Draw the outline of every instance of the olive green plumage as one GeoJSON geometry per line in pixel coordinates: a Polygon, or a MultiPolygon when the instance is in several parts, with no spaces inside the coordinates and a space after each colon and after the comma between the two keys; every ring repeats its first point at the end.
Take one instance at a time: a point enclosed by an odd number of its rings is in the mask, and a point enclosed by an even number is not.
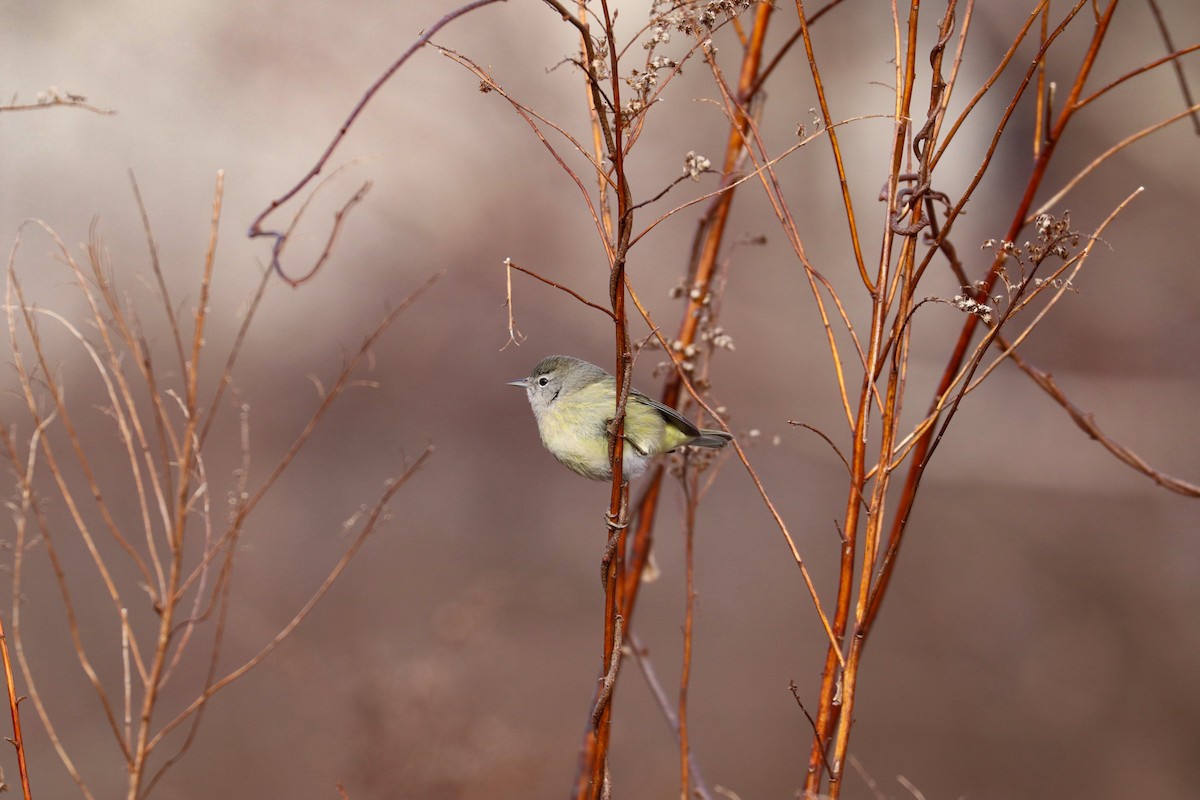
{"type": "MultiPolygon", "coordinates": [[[[578,474],[597,480],[612,480],[608,451],[608,427],[616,408],[616,382],[613,376],[598,366],[569,356],[556,355],[545,358],[535,366],[530,376],[510,383],[525,389],[537,422],[543,444],[557,460],[578,474]]],[[[676,410],[632,389],[627,402],[624,429],[623,472],[626,477],[635,478],[645,470],[654,456],[688,445],[712,448],[723,447],[734,438],[724,431],[700,429],[676,410]]]]}

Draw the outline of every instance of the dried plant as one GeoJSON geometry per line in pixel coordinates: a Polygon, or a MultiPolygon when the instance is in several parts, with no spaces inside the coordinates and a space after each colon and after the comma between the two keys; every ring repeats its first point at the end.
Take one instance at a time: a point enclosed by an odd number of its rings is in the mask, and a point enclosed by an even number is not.
{"type": "MultiPolygon", "coordinates": [[[[609,278],[607,302],[594,302],[543,269],[507,261],[510,342],[520,343],[512,270],[541,280],[611,320],[617,393],[611,429],[612,484],[608,507],[594,516],[603,544],[604,611],[598,637],[598,684],[571,794],[582,800],[620,793],[607,761],[623,653],[633,653],[679,739],[679,797],[712,797],[691,751],[687,707],[694,589],[690,538],[708,485],[733,465],[684,454],[654,470],[636,500],[622,476],[623,421],[634,357],[648,349],[661,354],[666,374],[660,398],[669,405],[692,404],[728,430],[708,367],[734,345],[719,319],[723,297],[739,288],[723,267],[733,256],[727,225],[734,202],[752,190],[765,196],[818,313],[811,330],[828,355],[844,430],[813,430],[839,455],[847,473],[833,595],[820,593],[794,536],[750,458],[754,431],[740,431],[735,453],[772,518],[823,631],[824,668],[816,686],[791,689],[811,728],[794,769],[804,797],[841,797],[866,647],[898,562],[923,477],[966,397],[1009,360],[1067,411],[1070,419],[1121,461],[1170,491],[1198,498],[1200,487],[1158,470],[1108,434],[1040,369],[1020,354],[1020,347],[1062,299],[1074,291],[1097,243],[1118,236],[1113,224],[1141,190],[1132,186],[1103,219],[1073,220],[1062,202],[1068,192],[1124,148],[1199,109],[1182,83],[1182,103],[1102,152],[1056,190],[1047,177],[1076,117],[1116,86],[1156,69],[1171,68],[1200,45],[1177,47],[1164,35],[1168,52],[1095,89],[1091,80],[1114,29],[1115,0],[1052,9],[1048,0],[1034,3],[985,79],[972,84],[961,69],[970,57],[974,0],[948,0],[931,19],[918,2],[890,7],[894,72],[889,105],[870,116],[890,123],[874,144],[886,161],[880,212],[867,215],[855,206],[842,132],[868,117],[839,118],[819,53],[820,22],[881,11],[833,0],[821,8],[738,0],[650,0],[646,22],[625,35],[608,0],[544,0],[544,5],[578,37],[579,49],[568,57],[591,127],[586,142],[510,90],[480,59],[433,42],[440,30],[499,0],[476,0],[432,24],[368,89],[310,171],[255,219],[249,234],[272,240],[271,270],[297,286],[324,268],[347,215],[363,200],[366,184],[336,212],[323,253],[312,264],[294,270],[282,257],[294,227],[269,231],[265,219],[315,181],[380,88],[427,44],[470,73],[486,97],[506,103],[558,165],[588,210],[609,278]],[[667,474],[682,485],[688,560],[681,685],[672,704],[633,630],[638,596],[667,474]],[[649,123],[685,69],[704,72],[727,129],[725,152],[716,158],[688,151],[669,185],[647,187],[631,167],[631,153],[655,132],[649,123]],[[696,224],[674,328],[654,318],[625,269],[631,253],[653,229],[690,219],[696,224]],[[837,185],[803,189],[841,207],[845,223],[844,261],[832,268],[815,263],[806,250],[807,230],[779,164],[800,158],[831,158],[837,185]],[[955,229],[1004,144],[1011,147],[1018,110],[1035,119],[1021,190],[971,211],[996,223],[981,259],[962,257],[955,229]],[[785,54],[801,45],[810,85],[801,90],[785,84],[772,93],[771,104],[814,96],[813,118],[782,143],[763,132],[760,115],[785,54]],[[914,328],[933,312],[961,314],[958,336],[926,346],[945,365],[932,385],[910,384],[914,328]],[[931,271],[947,269],[961,288],[955,295],[928,295],[931,271]],[[965,182],[947,177],[949,157],[973,165],[965,182]],[[901,414],[913,390],[925,409],[915,424],[901,414]],[[767,52],[767,32],[782,25],[790,29],[778,51],[767,52]],[[636,346],[629,330],[639,317],[652,335],[636,346]],[[1080,50],[1065,46],[1064,33],[1074,28],[1087,40],[1080,50]],[[968,135],[966,124],[988,115],[985,136],[968,135]],[[1053,73],[1069,76],[1060,87],[1048,78],[1053,73]],[[937,30],[932,45],[920,35],[937,30]]],[[[181,336],[177,348],[183,382],[172,407],[99,268],[85,274],[71,259],[104,340],[91,351],[110,391],[116,420],[139,486],[147,543],[136,547],[104,514],[103,493],[92,490],[102,527],[141,572],[160,620],[157,646],[145,653],[127,622],[130,684],[142,687],[140,713],[122,715],[97,684],[114,732],[128,754],[132,799],[150,790],[145,761],[171,729],[195,720],[210,694],[235,677],[210,674],[198,699],[167,726],[150,726],[158,689],[192,635],[194,620],[225,613],[229,548],[262,490],[237,507],[223,534],[208,510],[196,369],[204,315],[198,313],[190,357],[181,336]],[[185,566],[182,533],[194,516],[207,531],[201,559],[185,566]],[[123,376],[132,368],[154,398],[140,416],[123,376]]],[[[14,349],[35,431],[23,444],[8,434],[7,447],[19,475],[32,475],[36,452],[52,477],[63,473],[46,434],[56,424],[74,444],[64,399],[36,335],[35,314],[10,276],[10,335],[24,329],[34,353],[30,367],[14,349]],[[34,387],[52,400],[43,412],[34,387]]],[[[27,478],[21,478],[21,547],[30,524],[52,546],[27,478]]],[[[76,519],[83,541],[93,541],[93,525],[76,519]]],[[[115,584],[108,590],[116,613],[125,607],[115,584]]],[[[265,487],[293,458],[309,427],[265,487]]],[[[81,643],[76,645],[84,671],[92,671],[81,643]]],[[[76,496],[60,486],[61,496],[73,508],[76,496]]]]}
{"type": "MultiPolygon", "coordinates": [[[[835,1],[814,12],[796,0],[797,25],[781,50],[768,60],[765,45],[768,26],[781,24],[782,6],[733,0],[650,2],[648,22],[622,41],[609,2],[545,2],[581,39],[574,64],[592,122],[592,141],[584,143],[505,89],[501,81],[469,56],[442,46],[439,51],[473,73],[483,92],[501,97],[520,116],[574,185],[589,211],[608,263],[610,296],[603,306],[531,268],[507,261],[510,342],[520,344],[513,308],[513,269],[542,280],[608,316],[613,323],[618,399],[612,429],[612,489],[605,532],[602,675],[573,793],[580,800],[613,793],[607,755],[622,649],[627,645],[665,471],[658,467],[631,513],[628,485],[621,479],[622,423],[633,358],[627,300],[650,328],[670,366],[661,397],[668,404],[692,401],[722,425],[722,417],[707,403],[707,367],[716,350],[732,348],[732,338],[717,324],[721,296],[737,288],[722,277],[721,254],[727,247],[726,224],[733,201],[754,185],[765,193],[817,305],[847,424],[843,433],[817,431],[843,459],[848,475],[836,595],[821,598],[793,537],[740,443],[736,452],[775,520],[827,636],[825,668],[817,690],[810,753],[801,773],[806,796],[840,797],[865,645],[893,573],[923,474],[962,402],[1001,362],[1012,360],[1071,413],[1072,419],[1126,463],[1171,490],[1197,497],[1198,487],[1163,474],[1105,435],[1040,371],[1019,356],[1018,347],[1075,284],[1096,243],[1137,189],[1106,218],[1076,230],[1066,212],[1054,212],[1061,195],[1115,152],[1170,122],[1196,113],[1194,104],[1114,146],[1074,178],[1040,210],[1032,207],[1072,118],[1118,83],[1176,60],[1196,47],[1175,51],[1087,95],[1088,79],[1111,31],[1116,2],[1090,5],[1082,0],[1056,17],[1047,2],[1036,3],[989,78],[979,86],[960,85],[975,3],[950,0],[936,19],[937,41],[922,53],[917,33],[925,23],[918,4],[893,8],[895,78],[891,131],[879,144],[890,154],[876,254],[869,254],[851,195],[838,130],[853,121],[834,117],[814,44],[814,24],[828,12],[856,14],[835,1]],[[692,151],[684,157],[681,177],[666,187],[645,189],[627,166],[630,154],[648,132],[647,122],[685,64],[707,69],[729,125],[728,145],[719,166],[692,151]],[[804,250],[805,233],[777,169],[781,160],[828,144],[838,174],[852,267],[845,275],[819,271],[804,250]],[[985,244],[989,262],[978,268],[963,262],[954,244],[954,227],[992,163],[1016,110],[1031,105],[1038,121],[1025,191],[1007,208],[987,209],[988,218],[1010,219],[1000,238],[985,244]],[[646,233],[694,206],[701,206],[677,331],[669,338],[647,309],[625,270],[628,255],[646,233]],[[757,119],[765,87],[787,49],[802,42],[819,105],[811,134],[801,125],[798,142],[781,147],[763,137],[757,119]],[[961,334],[947,349],[942,377],[927,393],[929,409],[914,427],[901,422],[917,313],[941,305],[963,311],[961,334]],[[1048,59],[1063,31],[1076,24],[1092,24],[1091,38],[1057,104],[1046,80],[1048,59]],[[1019,77],[989,140],[971,140],[960,132],[1011,72],[1019,77]],[[956,297],[918,297],[919,285],[935,259],[945,262],[964,288],[956,297]],[[938,166],[950,150],[978,164],[971,181],[956,189],[942,183],[938,166]],[[711,173],[716,187],[658,213],[648,209],[711,173]],[[717,35],[740,50],[740,63],[717,58],[717,35]],[[846,298],[856,292],[867,298],[868,316],[855,317],[846,298]],[[953,93],[973,93],[954,115],[953,93]],[[914,109],[922,85],[929,95],[925,111],[914,109]],[[1017,59],[1022,46],[1035,47],[1033,59],[1017,59]]],[[[707,465],[684,458],[671,466],[685,488],[688,565],[682,677],[677,708],[672,711],[637,642],[632,645],[680,741],[680,797],[713,795],[698,777],[688,745],[686,698],[691,655],[692,581],[690,536],[702,496],[699,477],[707,465]]],[[[287,199],[316,174],[379,86],[444,25],[484,5],[487,0],[459,8],[432,27],[369,90],[309,176],[279,202],[287,199]]]]}
{"type": "MultiPolygon", "coordinates": [[[[422,286],[381,320],[318,400],[307,422],[259,480],[250,460],[266,455],[251,447],[251,405],[235,391],[238,358],[273,273],[266,271],[248,305],[240,328],[227,353],[214,353],[207,341],[223,178],[218,175],[208,248],[199,276],[191,319],[180,316],[168,291],[144,207],[155,287],[170,336],[166,351],[153,346],[140,321],[155,309],[135,306],[119,290],[102,243],[94,228],[82,262],[44,222],[26,225],[49,236],[84,309],[82,315],[37,304],[25,294],[18,266],[21,236],[13,247],[7,270],[6,311],[9,352],[27,421],[0,426],[0,439],[17,486],[13,515],[10,639],[24,689],[57,754],[84,797],[93,798],[92,779],[76,763],[56,721],[72,698],[56,686],[43,686],[44,664],[27,648],[26,585],[35,562],[47,560],[66,612],[66,634],[121,755],[129,800],[148,797],[163,776],[190,749],[212,697],[263,661],[312,611],[368,537],[389,518],[388,503],[432,452],[427,447],[345,524],[351,536],[343,554],[293,617],[257,652],[231,667],[221,658],[233,602],[234,570],[243,534],[258,522],[261,501],[275,490],[343,391],[355,383],[373,345],[428,285],[422,286]],[[98,440],[87,432],[93,412],[74,395],[86,371],[63,374],[59,365],[79,352],[103,387],[111,435],[98,440]],[[222,419],[236,423],[241,446],[230,471],[215,466],[210,431],[222,419]],[[91,630],[107,621],[120,633],[118,672],[109,658],[96,656],[91,630]],[[87,593],[97,578],[103,587],[101,601],[87,593]]],[[[30,797],[12,670],[8,685],[25,796],[30,797]]],[[[43,637],[48,616],[42,613],[36,626],[43,637]]]]}

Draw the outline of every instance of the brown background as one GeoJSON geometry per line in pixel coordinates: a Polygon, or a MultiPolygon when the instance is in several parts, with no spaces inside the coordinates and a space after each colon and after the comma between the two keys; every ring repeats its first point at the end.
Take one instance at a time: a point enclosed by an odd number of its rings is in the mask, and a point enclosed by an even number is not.
{"type": "MultiPolygon", "coordinates": [[[[234,621],[221,663],[233,666],[267,641],[322,579],[346,543],[340,524],[429,442],[437,452],[393,503],[394,521],[373,538],[325,602],[272,659],[213,701],[193,749],[157,790],[158,798],[334,797],[340,780],[353,798],[562,797],[570,782],[598,665],[602,520],[608,489],[568,474],[540,449],[524,397],[504,384],[553,351],[611,363],[611,333],[602,316],[531,280],[515,277],[517,322],[529,341],[506,349],[503,260],[506,256],[602,301],[608,273],[579,193],[500,97],[480,94],[473,76],[430,50],[419,55],[371,105],[334,162],[365,158],[318,201],[294,256],[318,251],[329,209],[367,177],[375,183],[322,275],[300,291],[273,286],[237,371],[261,478],[319,400],[310,375],[326,385],[375,320],[435,271],[445,275],[374,349],[376,388],[351,391],[250,527],[240,553],[234,621]]],[[[852,751],[888,797],[907,797],[900,774],[932,798],[1193,796],[1200,785],[1200,530],[1200,505],[1162,490],[1109,457],[1014,368],[1004,367],[966,403],[926,478],[889,600],[866,654],[852,751]]],[[[148,257],[126,171],[137,174],[172,288],[186,316],[194,305],[216,170],[227,174],[210,343],[214,376],[267,252],[243,234],[253,216],[308,169],[368,83],[451,4],[435,3],[6,3],[0,34],[1,90],[26,101],[51,83],[120,112],[111,118],[65,109],[0,115],[0,228],[11,240],[23,219],[43,218],[75,247],[96,218],[121,286],[149,310],[148,257]]],[[[1139,184],[1148,188],[1107,234],[1072,294],[1030,340],[1025,351],[1110,432],[1168,473],[1200,480],[1196,403],[1199,386],[1198,139],[1184,122],[1125,152],[1062,203],[1085,231],[1139,184]]],[[[824,647],[801,581],[746,474],[731,462],[704,504],[696,552],[699,599],[691,703],[693,748],[707,780],[748,798],[789,797],[802,780],[809,728],[786,689],[792,679],[812,704],[824,647]]],[[[738,348],[714,360],[714,391],[739,433],[762,431],[750,454],[828,597],[845,490],[840,462],[816,436],[787,427],[789,417],[820,426],[845,445],[831,370],[810,294],[759,191],[747,186],[731,224],[732,239],[766,234],[766,246],[731,248],[722,322],[738,348]]],[[[572,32],[537,2],[494,6],[438,37],[487,66],[512,93],[582,136],[587,130],[578,75],[558,62],[577,47],[572,32]]],[[[119,754],[71,654],[58,599],[42,561],[34,563],[25,606],[31,653],[74,757],[100,798],[122,794],[119,754]]],[[[850,3],[816,28],[835,117],[891,113],[890,27],[885,9],[850,3]]],[[[702,67],[694,66],[654,116],[632,165],[635,193],[648,198],[675,177],[689,149],[718,160],[725,129],[702,67]]],[[[781,165],[813,262],[845,292],[858,325],[865,325],[826,144],[820,139],[781,165]]],[[[619,797],[650,798],[678,791],[672,739],[632,664],[618,689],[612,765],[619,797]]],[[[1184,106],[1170,73],[1162,71],[1135,81],[1077,119],[1048,186],[1055,186],[1116,140],[1184,106]]],[[[666,577],[645,591],[636,625],[671,693],[678,671],[683,594],[677,489],[665,499],[657,552],[666,577]]],[[[978,274],[989,256],[978,243],[1002,235],[1027,172],[1031,120],[1026,112],[955,234],[959,250],[978,274]]],[[[673,329],[693,218],[682,215],[635,250],[629,274],[662,326],[673,329]]],[[[843,128],[868,258],[873,257],[890,124],[879,118],[843,128]]],[[[774,78],[763,124],[774,151],[784,149],[817,103],[798,50],[774,78]]],[[[908,414],[924,407],[961,319],[950,307],[927,307],[916,325],[908,414]]],[[[79,315],[81,304],[45,235],[27,229],[17,263],[37,303],[79,315]]],[[[1163,52],[1145,7],[1123,6],[1093,87],[1163,52]]],[[[959,105],[989,71],[1024,13],[981,2],[959,105]]],[[[55,358],[99,448],[109,435],[98,384],[78,350],[62,342],[55,358]]],[[[1015,79],[1006,79],[942,173],[952,197],[964,186],[1015,79]]],[[[28,711],[34,792],[45,798],[74,791],[28,711]]],[[[85,634],[113,691],[120,685],[117,624],[100,602],[85,634]]],[[[235,461],[234,412],[228,407],[209,463],[215,502],[223,502],[235,461]]],[[[1200,39],[1200,22],[1190,0],[1162,3],[1180,46],[1200,39]]],[[[922,289],[947,298],[958,286],[936,262],[922,289]]],[[[79,597],[99,596],[82,552],[74,555],[79,597]]],[[[143,312],[154,346],[169,345],[157,315],[143,312]]],[[[628,26],[645,18],[643,3],[618,2],[628,26]]],[[[28,430],[16,398],[3,397],[0,410],[28,430]]],[[[794,10],[778,13],[775,46],[793,26],[794,10]]],[[[179,704],[200,665],[171,687],[179,704]]],[[[1084,19],[1063,46],[1078,48],[1090,26],[1084,19]]],[[[655,392],[647,358],[636,383],[655,392]]],[[[710,180],[675,190],[672,199],[713,186],[710,180]]],[[[848,796],[872,795],[852,776],[848,796]]],[[[732,65],[737,46],[717,40],[732,65]]]]}

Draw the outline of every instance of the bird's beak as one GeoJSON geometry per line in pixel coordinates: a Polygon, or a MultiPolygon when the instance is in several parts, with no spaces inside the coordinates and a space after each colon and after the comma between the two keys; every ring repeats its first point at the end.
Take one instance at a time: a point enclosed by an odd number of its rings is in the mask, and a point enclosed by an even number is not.
{"type": "Polygon", "coordinates": [[[518,380],[508,382],[508,386],[509,385],[515,386],[528,389],[529,382],[529,378],[523,378],[518,380]]]}

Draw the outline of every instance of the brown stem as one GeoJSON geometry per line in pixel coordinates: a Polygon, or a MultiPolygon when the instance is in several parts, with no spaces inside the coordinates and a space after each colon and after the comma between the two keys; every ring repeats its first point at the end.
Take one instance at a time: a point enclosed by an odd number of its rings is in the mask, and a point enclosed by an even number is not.
{"type": "Polygon", "coordinates": [[[821,110],[823,123],[828,133],[835,165],[837,170],[850,237],[855,257],[855,262],[864,285],[869,291],[873,291],[874,287],[867,272],[861,248],[860,240],[843,159],[837,133],[833,125],[834,119],[830,112],[822,78],[816,63],[807,19],[804,11],[803,0],[796,0],[799,24],[805,47],[806,54],[821,110]]]}
{"type": "MultiPolygon", "coordinates": [[[[625,564],[625,548],[629,488],[623,474],[624,422],[626,404],[630,390],[632,360],[625,305],[625,269],[632,224],[632,192],[625,169],[626,148],[620,98],[619,58],[616,48],[612,14],[607,0],[600,1],[611,76],[613,118],[611,126],[602,101],[598,96],[592,105],[613,165],[613,179],[617,193],[617,241],[610,251],[610,302],[614,321],[616,401],[613,419],[609,427],[612,480],[606,542],[617,536],[616,554],[606,556],[602,670],[615,681],[620,652],[625,564]]],[[[599,797],[607,785],[607,755],[611,726],[613,685],[602,684],[598,692],[591,726],[585,738],[574,795],[579,800],[599,797]]],[[[572,17],[553,0],[547,2],[561,9],[564,17],[580,28],[585,50],[592,56],[592,42],[586,26],[572,17]]],[[[589,57],[587,72],[592,91],[598,94],[598,84],[592,66],[594,59],[589,57]]]]}
{"type": "Polygon", "coordinates": [[[11,741],[16,751],[23,795],[24,800],[30,800],[31,794],[20,717],[13,673],[9,653],[7,636],[3,628],[3,622],[0,618],[0,655],[3,661],[10,712],[13,725],[13,736],[11,741]]]}
{"type": "Polygon", "coordinates": [[[680,800],[688,800],[691,782],[689,772],[690,758],[687,713],[687,703],[692,661],[692,644],[695,600],[694,577],[694,544],[695,522],[698,500],[695,489],[696,472],[686,470],[683,482],[685,497],[685,607],[683,650],[679,690],[678,711],[680,750],[680,800]]]}
{"type": "MultiPolygon", "coordinates": [[[[1154,18],[1160,34],[1168,51],[1172,52],[1176,50],[1171,35],[1170,30],[1156,0],[1146,0],[1154,18]]],[[[1183,68],[1178,59],[1172,59],[1172,65],[1186,106],[1192,107],[1196,105],[1183,68]]],[[[1192,119],[1195,132],[1200,136],[1200,115],[1193,113],[1192,119]]]]}
{"type": "Polygon", "coordinates": [[[174,513],[168,539],[170,557],[166,590],[160,601],[161,605],[158,632],[145,686],[129,772],[127,800],[137,800],[141,795],[146,774],[146,765],[151,752],[151,723],[162,686],[162,677],[168,661],[175,615],[182,598],[178,590],[183,578],[184,541],[188,515],[188,503],[198,455],[195,449],[199,420],[198,390],[201,352],[204,344],[204,333],[209,311],[209,298],[216,250],[223,193],[223,173],[218,172],[209,241],[194,319],[192,344],[185,375],[184,407],[186,414],[185,428],[181,440],[182,452],[178,463],[174,513]]]}
{"type": "MultiPolygon", "coordinates": [[[[289,283],[296,283],[285,272],[280,262],[282,252],[288,240],[288,232],[273,230],[264,230],[262,226],[266,218],[278,208],[290,200],[319,175],[366,106],[394,74],[441,29],[457,18],[492,3],[505,0],[474,0],[450,12],[424,31],[410,47],[384,71],[364,93],[311,169],[290,189],[270,203],[252,222],[247,234],[249,238],[267,237],[273,240],[270,267],[289,283]]],[[[353,198],[339,212],[326,245],[326,254],[337,234],[345,214],[356,202],[353,198]]],[[[319,261],[316,266],[305,275],[304,279],[310,278],[315,270],[321,265],[319,261]]]]}
{"type": "MultiPolygon", "coordinates": [[[[1086,53],[1080,65],[1068,96],[1045,144],[1035,161],[1022,198],[1014,212],[1006,240],[1017,240],[1037,191],[1045,176],[1048,166],[1066,127],[1079,107],[1078,101],[1108,30],[1116,5],[1113,0],[1099,17],[1086,53]]],[[[888,537],[888,553],[896,553],[907,524],[921,479],[927,466],[935,430],[932,425],[920,438],[912,452],[909,466],[888,537]]],[[[934,395],[940,398],[950,388],[966,357],[979,318],[968,314],[934,395]]],[[[886,560],[881,567],[874,591],[877,597],[863,623],[864,630],[870,628],[887,588],[897,560],[893,557],[886,560]]],[[[997,257],[979,289],[989,295],[1003,268],[1004,258],[997,257]]],[[[1083,6],[1082,1],[1077,3],[1068,16],[1068,20],[1083,6]]],[[[1065,20],[1055,32],[1062,31],[1065,20]]]]}
{"type": "MultiPolygon", "coordinates": [[[[653,697],[678,742],[680,737],[680,728],[678,718],[650,660],[648,650],[631,631],[627,636],[631,655],[641,670],[653,697]]],[[[702,776],[693,753],[688,752],[689,772],[696,796],[703,800],[711,800],[712,794],[702,776]]]]}
{"type": "MultiPolygon", "coordinates": [[[[845,512],[836,604],[832,622],[835,641],[828,646],[822,674],[814,736],[809,752],[805,783],[805,793],[816,794],[820,787],[823,767],[826,762],[825,751],[842,712],[841,704],[844,700],[843,676],[851,667],[850,659],[843,660],[841,649],[849,618],[859,523],[865,477],[867,429],[874,385],[873,375],[881,352],[885,302],[884,293],[888,283],[888,257],[881,258],[879,272],[874,280],[867,274],[859,246],[840,148],[833,142],[833,154],[841,183],[847,219],[850,224],[857,264],[863,284],[873,296],[872,315],[858,409],[852,426],[853,444],[850,461],[850,480],[845,512]]],[[[805,18],[803,0],[795,0],[811,75],[817,88],[825,124],[829,125],[831,119],[805,18]]],[[[898,106],[893,151],[895,158],[904,141],[907,115],[902,115],[898,106]]],[[[835,758],[835,772],[830,774],[830,793],[836,797],[840,767],[835,758]]],[[[905,98],[911,98],[912,83],[910,77],[905,86],[905,98]]],[[[908,76],[912,73],[910,51],[908,76]]]]}
{"type": "MultiPolygon", "coordinates": [[[[699,230],[695,261],[690,277],[691,289],[675,340],[684,347],[695,342],[704,301],[711,291],[734,192],[731,188],[714,198],[712,205],[703,216],[699,230]]],[[[625,595],[626,599],[622,612],[626,619],[631,618],[640,583],[640,577],[648,557],[663,474],[659,468],[652,476],[637,512],[638,526],[633,536],[626,579],[625,595]]],[[[758,7],[748,46],[744,54],[739,80],[739,97],[748,102],[761,64],[766,35],[773,9],[769,3],[762,3],[758,7]]],[[[749,116],[742,114],[730,128],[722,173],[722,185],[730,181],[745,143],[745,133],[749,125],[749,116]]],[[[681,395],[681,382],[677,374],[672,374],[664,386],[661,399],[664,404],[675,407],[681,395]]]]}

